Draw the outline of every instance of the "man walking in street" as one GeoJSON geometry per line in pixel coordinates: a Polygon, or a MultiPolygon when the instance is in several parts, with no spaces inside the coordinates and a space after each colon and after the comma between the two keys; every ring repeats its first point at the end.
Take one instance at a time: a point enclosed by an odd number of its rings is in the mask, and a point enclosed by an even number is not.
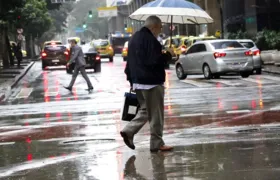
{"type": "Polygon", "coordinates": [[[86,81],[88,86],[88,91],[92,91],[93,89],[93,87],[89,79],[85,70],[86,61],[85,63],[85,61],[83,52],[81,47],[78,46],[76,40],[71,40],[70,44],[71,46],[71,57],[68,63],[67,62],[67,67],[68,69],[71,64],[73,65],[73,64],[75,65],[74,72],[72,76],[72,79],[68,87],[64,87],[70,91],[72,91],[72,88],[79,73],[80,71],[83,77],[86,81]]]}
{"type": "Polygon", "coordinates": [[[167,49],[167,53],[163,54],[161,45],[157,39],[162,30],[162,21],[156,16],[151,16],[146,19],[145,26],[133,35],[128,46],[129,51],[128,54],[128,59],[125,71],[127,78],[132,86],[133,90],[135,90],[140,106],[139,110],[136,116],[120,133],[123,138],[126,145],[130,148],[135,149],[133,141],[134,136],[145,124],[148,120],[150,125],[150,152],[165,151],[170,151],[174,147],[166,146],[162,138],[163,134],[164,118],[164,87],[163,85],[165,81],[165,64],[168,59],[171,59],[173,52],[171,49],[167,49]]]}

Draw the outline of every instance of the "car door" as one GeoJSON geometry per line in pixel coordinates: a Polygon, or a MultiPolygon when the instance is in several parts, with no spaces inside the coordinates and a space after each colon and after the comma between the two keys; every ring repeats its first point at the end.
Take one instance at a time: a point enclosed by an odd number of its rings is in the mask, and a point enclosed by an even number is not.
{"type": "Polygon", "coordinates": [[[187,50],[186,54],[182,55],[183,62],[181,63],[183,63],[183,67],[186,73],[190,74],[194,72],[194,63],[193,65],[194,61],[193,60],[194,54],[197,50],[197,45],[193,45],[195,46],[190,47],[188,51],[187,50]]]}
{"type": "Polygon", "coordinates": [[[206,54],[207,50],[205,44],[201,43],[196,45],[197,46],[196,51],[193,55],[193,65],[194,73],[200,74],[201,72],[202,74],[202,66],[204,62],[204,57],[206,54]]]}

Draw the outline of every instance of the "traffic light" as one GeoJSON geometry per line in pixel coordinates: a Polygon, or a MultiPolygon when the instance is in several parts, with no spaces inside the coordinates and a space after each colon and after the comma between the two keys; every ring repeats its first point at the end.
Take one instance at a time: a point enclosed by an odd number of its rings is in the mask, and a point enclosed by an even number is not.
{"type": "Polygon", "coordinates": [[[83,26],[83,28],[86,29],[87,27],[87,25],[84,21],[83,26]]]}
{"type": "Polygon", "coordinates": [[[17,19],[20,20],[21,18],[20,14],[19,16],[18,14],[17,19]]]}
{"type": "Polygon", "coordinates": [[[92,18],[93,16],[91,9],[89,12],[89,18],[92,18]]]}
{"type": "Polygon", "coordinates": [[[124,24],[124,30],[127,31],[127,24],[124,24]]]}

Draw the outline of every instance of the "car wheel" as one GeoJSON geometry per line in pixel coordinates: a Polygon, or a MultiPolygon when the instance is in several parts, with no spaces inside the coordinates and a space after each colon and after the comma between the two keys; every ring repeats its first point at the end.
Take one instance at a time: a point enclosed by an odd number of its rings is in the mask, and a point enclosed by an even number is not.
{"type": "Polygon", "coordinates": [[[183,80],[186,79],[187,76],[184,71],[183,67],[179,64],[176,66],[176,74],[179,80],[183,80]]]}
{"type": "Polygon", "coordinates": [[[109,61],[112,62],[113,62],[113,57],[109,57],[109,61]]]}
{"type": "Polygon", "coordinates": [[[216,74],[212,76],[214,77],[212,78],[216,79],[220,79],[220,75],[218,74],[216,74]]]}
{"type": "Polygon", "coordinates": [[[205,64],[203,67],[203,73],[205,78],[207,79],[211,79],[213,76],[210,68],[209,65],[205,64]]]}
{"type": "Polygon", "coordinates": [[[42,62],[42,70],[45,70],[46,66],[45,63],[42,62]]]}
{"type": "Polygon", "coordinates": [[[241,72],[240,74],[242,78],[248,78],[249,77],[251,73],[249,72],[241,72]]]}
{"type": "Polygon", "coordinates": [[[258,68],[257,70],[256,68],[256,74],[258,75],[262,74],[262,68],[258,68]]]}
{"type": "Polygon", "coordinates": [[[101,64],[96,64],[94,68],[94,72],[101,72],[101,64]]]}

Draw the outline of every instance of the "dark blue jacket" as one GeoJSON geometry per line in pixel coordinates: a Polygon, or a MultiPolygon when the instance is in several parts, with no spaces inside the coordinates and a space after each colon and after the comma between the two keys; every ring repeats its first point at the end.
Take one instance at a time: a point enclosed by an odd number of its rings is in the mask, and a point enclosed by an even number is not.
{"type": "Polygon", "coordinates": [[[170,57],[171,60],[171,54],[167,53],[168,54],[162,54],[162,46],[157,39],[147,27],[143,27],[132,36],[129,42],[128,47],[128,52],[127,63],[126,67],[125,72],[127,76],[127,80],[132,84],[134,83],[152,85],[159,85],[165,83],[165,65],[170,57]]]}

